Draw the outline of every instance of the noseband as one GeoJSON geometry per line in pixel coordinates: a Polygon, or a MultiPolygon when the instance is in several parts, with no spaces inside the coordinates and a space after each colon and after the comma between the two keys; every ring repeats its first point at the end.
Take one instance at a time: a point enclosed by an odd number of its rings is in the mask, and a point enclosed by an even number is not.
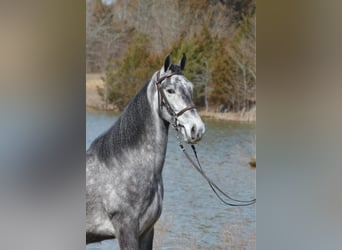
{"type": "Polygon", "coordinates": [[[189,110],[195,109],[196,107],[195,105],[191,105],[184,108],[177,112],[173,109],[168,100],[163,89],[161,87],[161,83],[165,80],[173,76],[174,75],[181,75],[183,74],[174,72],[166,75],[160,78],[159,79],[160,71],[158,71],[157,76],[157,80],[156,84],[158,92],[158,101],[159,111],[161,114],[162,105],[164,105],[169,113],[172,117],[172,124],[175,128],[178,126],[177,122],[177,118],[189,110]]]}

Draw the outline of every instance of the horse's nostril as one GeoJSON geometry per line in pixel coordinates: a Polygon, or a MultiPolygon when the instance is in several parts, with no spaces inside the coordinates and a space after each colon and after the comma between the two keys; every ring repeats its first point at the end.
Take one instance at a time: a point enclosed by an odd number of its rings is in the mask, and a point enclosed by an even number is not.
{"type": "Polygon", "coordinates": [[[188,137],[192,142],[196,142],[200,140],[201,140],[201,139],[203,135],[205,130],[204,127],[201,126],[197,124],[194,124],[189,131],[189,137],[188,137]]]}
{"type": "Polygon", "coordinates": [[[196,126],[194,125],[191,129],[191,136],[194,140],[196,133],[196,126]]]}
{"type": "Polygon", "coordinates": [[[205,131],[205,129],[201,127],[198,132],[197,134],[197,138],[200,139],[201,139],[205,131]]]}

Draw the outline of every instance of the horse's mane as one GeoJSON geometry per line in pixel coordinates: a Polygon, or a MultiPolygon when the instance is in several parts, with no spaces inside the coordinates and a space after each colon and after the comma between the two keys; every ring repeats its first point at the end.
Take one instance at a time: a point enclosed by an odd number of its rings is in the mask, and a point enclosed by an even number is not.
{"type": "MultiPolygon", "coordinates": [[[[143,142],[146,129],[146,124],[152,121],[152,112],[147,96],[147,89],[151,79],[145,83],[143,87],[130,102],[114,124],[114,125],[101,135],[94,140],[87,152],[96,154],[100,160],[105,162],[115,155],[120,155],[122,151],[131,148],[137,147],[142,140],[143,142]]],[[[181,74],[182,71],[179,65],[171,64],[169,68],[170,71],[181,74]]],[[[164,126],[168,127],[167,122],[164,126]]]]}
{"type": "Polygon", "coordinates": [[[150,105],[147,98],[147,88],[150,81],[149,79],[141,90],[140,90],[130,102],[114,124],[114,125],[101,135],[94,140],[87,153],[96,153],[100,161],[106,161],[114,155],[118,155],[123,150],[137,146],[139,142],[143,140],[144,132],[146,128],[146,121],[152,121],[152,114],[150,105]]]}

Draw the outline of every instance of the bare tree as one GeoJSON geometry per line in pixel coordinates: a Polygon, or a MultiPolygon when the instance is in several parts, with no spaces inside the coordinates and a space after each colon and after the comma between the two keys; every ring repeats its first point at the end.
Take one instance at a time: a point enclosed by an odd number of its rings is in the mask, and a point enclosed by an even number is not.
{"type": "Polygon", "coordinates": [[[241,72],[240,77],[237,77],[237,84],[241,94],[242,98],[242,107],[245,112],[248,108],[248,98],[250,93],[253,92],[255,96],[256,69],[256,56],[255,33],[255,17],[254,17],[244,21],[251,22],[248,24],[251,29],[251,31],[245,34],[245,36],[239,40],[239,42],[228,48],[231,58],[234,62],[238,69],[237,72],[241,72]]]}

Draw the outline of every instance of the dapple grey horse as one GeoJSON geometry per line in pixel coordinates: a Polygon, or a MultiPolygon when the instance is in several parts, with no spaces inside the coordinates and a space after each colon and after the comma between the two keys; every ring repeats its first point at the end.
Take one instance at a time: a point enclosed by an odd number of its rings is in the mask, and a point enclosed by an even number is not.
{"type": "Polygon", "coordinates": [[[98,242],[107,239],[117,238],[121,249],[133,250],[144,249],[152,249],[154,230],[154,225],[161,215],[163,195],[163,187],[162,172],[167,148],[168,132],[170,124],[180,130],[184,137],[185,142],[192,144],[200,140],[205,131],[205,127],[192,102],[193,85],[182,73],[186,63],[186,58],[185,53],[178,64],[172,64],[170,55],[166,57],[164,64],[160,70],[154,73],[152,77],[128,105],[112,127],[93,141],[87,152],[86,181],[86,243],[98,242]]]}

